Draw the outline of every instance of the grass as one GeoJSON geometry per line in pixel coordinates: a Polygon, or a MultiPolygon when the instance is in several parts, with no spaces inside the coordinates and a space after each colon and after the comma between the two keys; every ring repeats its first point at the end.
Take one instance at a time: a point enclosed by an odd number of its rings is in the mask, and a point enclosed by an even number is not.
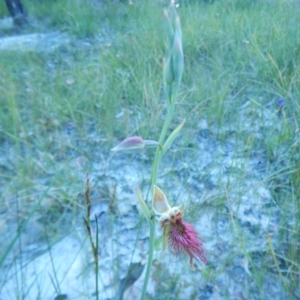
{"type": "MultiPolygon", "coordinates": [[[[212,248],[212,260],[203,273],[206,281],[218,287],[218,276],[226,273],[227,267],[235,264],[234,253],[247,258],[251,275],[249,282],[248,298],[266,297],[263,277],[269,272],[278,275],[278,282],[291,298],[299,296],[300,180],[300,127],[300,51],[298,1],[267,1],[217,0],[210,4],[191,0],[183,2],[179,9],[182,25],[185,56],[185,69],[173,128],[185,118],[184,134],[173,151],[166,158],[173,180],[169,185],[179,185],[183,195],[170,191],[170,198],[188,197],[187,213],[192,221],[198,220],[200,211],[215,214],[211,220],[216,228],[213,234],[218,235],[218,222],[224,219],[228,230],[235,238],[234,249],[222,260],[218,260],[212,248]],[[265,187],[271,194],[272,204],[269,209],[269,217],[276,216],[278,232],[272,236],[273,222],[267,225],[260,254],[250,250],[247,238],[251,234],[240,220],[237,208],[242,207],[242,198],[254,177],[255,183],[265,187]],[[183,168],[180,164],[185,158],[200,159],[206,151],[216,153],[213,162],[205,169],[193,165],[197,178],[191,178],[190,167],[183,168]],[[208,136],[200,139],[201,143],[208,143],[203,152],[198,148],[200,122],[207,124],[208,136]],[[261,171],[250,175],[248,165],[259,155],[261,171]],[[284,116],[278,117],[279,106],[277,102],[281,97],[285,100],[284,116]],[[217,172],[215,176],[210,176],[212,166],[217,172]],[[210,196],[209,189],[218,190],[216,194],[210,196]],[[191,186],[191,179],[197,181],[196,187],[191,186]],[[243,160],[241,166],[235,165],[239,159],[243,160]],[[218,153],[218,147],[223,149],[223,154],[218,153]],[[231,160],[225,161],[227,153],[231,160]]],[[[20,212],[32,212],[39,198],[49,215],[52,228],[48,234],[55,235],[61,214],[72,212],[68,225],[83,208],[83,185],[86,172],[95,173],[95,163],[108,161],[110,147],[127,136],[140,135],[147,140],[156,138],[163,123],[165,102],[161,95],[162,61],[166,47],[162,13],[164,1],[143,1],[132,4],[103,1],[39,1],[39,5],[23,0],[32,24],[19,32],[64,31],[72,37],[72,42],[50,53],[31,53],[2,52],[0,56],[0,132],[1,152],[0,171],[1,193],[0,206],[2,226],[15,217],[16,199],[20,212]]],[[[0,5],[0,16],[8,16],[3,1],[0,5]]],[[[147,170],[141,170],[141,175],[147,177],[147,170]]],[[[227,291],[223,291],[225,297],[231,298],[227,291]]],[[[5,31],[4,36],[16,33],[5,31]]],[[[102,195],[108,196],[108,192],[103,190],[102,195]]]]}

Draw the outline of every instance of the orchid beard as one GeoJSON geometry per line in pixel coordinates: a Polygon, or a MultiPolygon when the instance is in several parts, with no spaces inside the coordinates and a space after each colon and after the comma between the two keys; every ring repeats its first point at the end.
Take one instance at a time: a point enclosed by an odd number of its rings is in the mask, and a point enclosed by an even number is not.
{"type": "Polygon", "coordinates": [[[193,260],[204,261],[202,262],[207,263],[207,259],[205,250],[201,239],[197,232],[192,225],[182,220],[182,213],[177,211],[177,208],[171,208],[170,217],[161,221],[161,225],[163,228],[167,228],[168,236],[168,244],[169,248],[174,254],[179,255],[183,253],[187,254],[190,259],[190,264],[191,268],[194,268],[193,260]]]}

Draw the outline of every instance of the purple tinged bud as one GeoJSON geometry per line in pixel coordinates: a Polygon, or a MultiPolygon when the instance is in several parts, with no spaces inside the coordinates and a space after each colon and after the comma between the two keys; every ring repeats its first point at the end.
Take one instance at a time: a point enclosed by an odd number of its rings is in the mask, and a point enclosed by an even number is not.
{"type": "Polygon", "coordinates": [[[137,150],[147,147],[147,148],[151,147],[155,147],[159,146],[159,143],[157,141],[149,140],[144,140],[140,137],[138,136],[135,136],[127,138],[115,147],[110,150],[114,152],[122,151],[126,151],[137,150]]]}
{"type": "Polygon", "coordinates": [[[144,140],[140,137],[138,136],[135,136],[127,138],[115,147],[110,150],[114,152],[120,151],[135,150],[139,149],[144,148],[145,144],[144,140]]]}

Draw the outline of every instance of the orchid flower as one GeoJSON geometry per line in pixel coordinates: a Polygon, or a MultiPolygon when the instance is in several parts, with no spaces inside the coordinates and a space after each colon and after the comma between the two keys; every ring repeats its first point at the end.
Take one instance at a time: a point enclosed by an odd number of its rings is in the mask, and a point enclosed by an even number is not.
{"type": "Polygon", "coordinates": [[[156,186],[154,186],[153,207],[154,212],[160,216],[159,220],[160,224],[164,231],[163,234],[163,250],[168,243],[169,248],[173,253],[178,254],[184,253],[188,255],[190,259],[190,265],[193,270],[194,268],[193,260],[200,260],[207,264],[207,259],[205,250],[202,241],[197,232],[192,225],[186,222],[182,218],[183,214],[183,210],[182,206],[171,207],[168,202],[166,197],[162,190],[156,186]]]}

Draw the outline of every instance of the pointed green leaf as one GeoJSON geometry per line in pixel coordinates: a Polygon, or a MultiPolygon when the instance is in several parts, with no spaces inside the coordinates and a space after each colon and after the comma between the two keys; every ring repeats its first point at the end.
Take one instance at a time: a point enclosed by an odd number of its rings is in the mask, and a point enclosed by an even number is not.
{"type": "Polygon", "coordinates": [[[151,215],[149,210],[144,200],[140,189],[138,185],[137,186],[136,191],[138,198],[141,209],[146,219],[150,222],[151,220],[151,215]]]}
{"type": "Polygon", "coordinates": [[[183,120],[182,123],[177,126],[170,135],[166,141],[163,146],[162,153],[162,155],[168,150],[174,141],[176,137],[177,137],[185,122],[185,120],[183,120]]]}

